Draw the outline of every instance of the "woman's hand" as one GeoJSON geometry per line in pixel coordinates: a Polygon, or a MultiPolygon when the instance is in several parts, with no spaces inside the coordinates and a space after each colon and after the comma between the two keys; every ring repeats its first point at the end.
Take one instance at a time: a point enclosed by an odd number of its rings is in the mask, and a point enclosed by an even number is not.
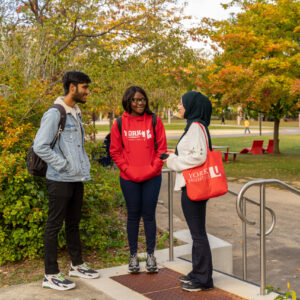
{"type": "MultiPolygon", "coordinates": [[[[167,149],[167,152],[165,153],[170,154],[175,153],[175,150],[173,149],[167,149]]],[[[163,163],[166,163],[168,158],[165,159],[161,161],[165,162],[163,163]]]]}

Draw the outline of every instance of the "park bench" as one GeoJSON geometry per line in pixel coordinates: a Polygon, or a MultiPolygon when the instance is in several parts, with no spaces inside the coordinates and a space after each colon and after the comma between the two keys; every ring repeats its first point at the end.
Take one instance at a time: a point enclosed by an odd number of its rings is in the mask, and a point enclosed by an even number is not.
{"type": "Polygon", "coordinates": [[[274,140],[270,140],[269,139],[267,148],[261,148],[263,149],[263,153],[264,153],[266,152],[271,154],[272,153],[273,153],[274,140]]]}
{"type": "Polygon", "coordinates": [[[243,148],[240,152],[241,154],[245,154],[249,152],[250,152],[254,155],[264,154],[263,153],[263,142],[265,141],[261,140],[254,140],[252,144],[251,148],[243,148]]]}
{"type": "Polygon", "coordinates": [[[234,152],[230,151],[226,152],[228,151],[224,152],[226,151],[222,152],[224,151],[221,152],[224,154],[224,160],[226,163],[229,162],[229,155],[230,153],[233,157],[232,161],[235,162],[238,154],[239,154],[238,152],[234,152]]]}

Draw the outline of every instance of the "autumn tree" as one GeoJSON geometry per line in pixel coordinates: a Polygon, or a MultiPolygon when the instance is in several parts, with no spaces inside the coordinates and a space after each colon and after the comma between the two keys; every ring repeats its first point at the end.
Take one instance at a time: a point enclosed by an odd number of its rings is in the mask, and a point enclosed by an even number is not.
{"type": "MultiPolygon", "coordinates": [[[[61,77],[64,72],[73,68],[94,70],[94,67],[85,68],[101,61],[100,65],[105,65],[109,74],[113,77],[114,84],[120,84],[118,77],[122,77],[122,70],[118,73],[118,67],[112,69],[110,65],[104,62],[107,57],[102,53],[110,52],[113,59],[117,61],[133,55],[146,57],[144,63],[152,64],[159,62],[161,66],[166,60],[161,58],[172,57],[176,51],[170,52],[171,48],[184,42],[181,22],[182,18],[182,9],[175,0],[140,0],[136,1],[126,0],[117,1],[95,0],[91,1],[77,0],[20,0],[16,1],[6,0],[0,6],[0,60],[5,66],[10,66],[12,61],[17,58],[20,62],[20,71],[24,76],[25,82],[29,83],[33,80],[39,80],[46,85],[54,85],[60,82],[61,77]]],[[[110,83],[110,87],[103,88],[107,92],[112,92],[108,99],[116,98],[123,85],[110,89],[114,86],[110,83]],[[118,93],[113,92],[118,89],[118,93]]],[[[45,101],[43,95],[37,99],[33,99],[30,103],[32,110],[41,101],[45,101]]],[[[161,70],[154,74],[153,78],[161,74],[161,70]]],[[[29,110],[23,118],[27,118],[30,114],[29,110]]],[[[97,73],[92,71],[91,77],[97,73]]],[[[163,81],[160,86],[163,88],[163,81]]]]}
{"type": "Polygon", "coordinates": [[[300,108],[299,97],[300,53],[299,54],[300,27],[299,23],[300,17],[300,2],[295,0],[279,0],[269,1],[265,0],[253,1],[234,0],[229,5],[240,5],[242,12],[224,21],[217,21],[209,19],[204,19],[202,25],[192,33],[201,40],[209,38],[214,42],[213,47],[215,51],[214,61],[209,66],[209,72],[199,80],[199,85],[205,87],[211,94],[220,99],[224,105],[233,104],[241,104],[246,108],[260,112],[274,119],[274,153],[279,153],[279,131],[280,119],[286,115],[298,112],[300,108]]]}

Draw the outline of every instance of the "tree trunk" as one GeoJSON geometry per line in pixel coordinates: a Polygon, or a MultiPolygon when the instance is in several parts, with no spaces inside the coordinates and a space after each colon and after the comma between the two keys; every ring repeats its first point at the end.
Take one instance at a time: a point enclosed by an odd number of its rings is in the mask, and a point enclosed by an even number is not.
{"type": "Polygon", "coordinates": [[[95,125],[96,119],[96,115],[94,111],[92,114],[93,129],[93,140],[95,143],[96,139],[96,123],[95,125]]]}
{"type": "Polygon", "coordinates": [[[259,133],[260,137],[262,134],[262,117],[260,112],[259,114],[259,133]]]}
{"type": "Polygon", "coordinates": [[[115,113],[111,112],[108,114],[109,118],[109,128],[110,132],[113,124],[114,118],[114,114],[115,113]]]}
{"type": "Polygon", "coordinates": [[[276,154],[280,154],[279,145],[279,131],[280,119],[276,118],[274,120],[274,131],[273,135],[274,143],[273,153],[276,154]]]}

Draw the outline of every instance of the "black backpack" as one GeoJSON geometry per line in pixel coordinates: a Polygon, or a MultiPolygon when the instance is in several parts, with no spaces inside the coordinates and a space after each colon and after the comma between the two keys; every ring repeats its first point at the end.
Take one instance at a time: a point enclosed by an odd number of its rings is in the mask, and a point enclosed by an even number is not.
{"type": "MultiPolygon", "coordinates": [[[[154,137],[154,146],[155,146],[154,148],[156,151],[158,147],[156,139],[156,134],[155,129],[157,122],[157,115],[153,113],[152,116],[152,122],[154,137]]],[[[122,117],[118,117],[117,120],[117,124],[119,131],[121,135],[122,138],[122,117]]]]}
{"type": "MultiPolygon", "coordinates": [[[[32,144],[28,152],[27,157],[27,169],[29,174],[37,176],[44,177],[46,176],[47,168],[47,163],[44,161],[34,152],[33,148],[33,144],[32,144]]],[[[53,149],[56,143],[56,142],[60,137],[61,132],[64,130],[66,121],[66,113],[65,109],[62,105],[58,104],[54,104],[48,109],[54,108],[58,109],[60,113],[60,120],[58,126],[58,130],[56,135],[50,145],[51,149],[53,149]]]]}

